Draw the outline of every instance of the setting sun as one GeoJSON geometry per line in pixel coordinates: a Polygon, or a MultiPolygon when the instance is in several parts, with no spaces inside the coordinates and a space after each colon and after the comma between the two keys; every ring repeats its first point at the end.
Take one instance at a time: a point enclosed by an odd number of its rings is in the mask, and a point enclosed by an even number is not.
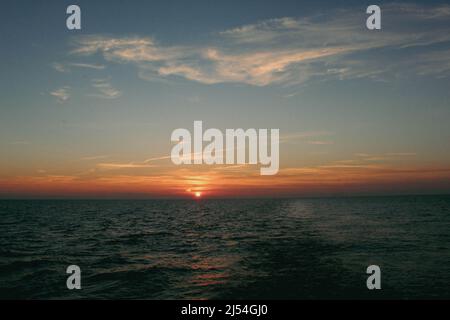
{"type": "Polygon", "coordinates": [[[202,193],[200,192],[195,192],[195,196],[196,198],[200,198],[202,195],[202,193]]]}

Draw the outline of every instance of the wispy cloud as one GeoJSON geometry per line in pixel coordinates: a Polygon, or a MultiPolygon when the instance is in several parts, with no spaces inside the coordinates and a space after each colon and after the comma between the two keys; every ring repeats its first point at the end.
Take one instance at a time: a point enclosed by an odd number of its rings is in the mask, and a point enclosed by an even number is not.
{"type": "Polygon", "coordinates": [[[56,62],[52,64],[52,66],[56,71],[64,73],[70,72],[72,68],[82,68],[87,69],[102,70],[106,68],[106,66],[104,65],[99,64],[81,63],[62,63],[56,62]]]}
{"type": "Polygon", "coordinates": [[[92,96],[100,98],[109,99],[114,99],[119,97],[123,94],[122,93],[121,91],[113,87],[109,80],[105,79],[93,79],[92,82],[92,87],[96,89],[98,91],[95,93],[90,95],[92,96]]]}
{"type": "Polygon", "coordinates": [[[417,155],[417,153],[413,152],[397,152],[393,153],[388,153],[385,155],[396,157],[412,157],[417,155]]]}
{"type": "Polygon", "coordinates": [[[52,64],[52,68],[59,72],[65,73],[63,72],[68,72],[69,70],[66,65],[65,65],[61,63],[56,62],[52,64]]]}
{"type": "Polygon", "coordinates": [[[90,69],[101,70],[105,69],[105,66],[103,65],[94,64],[82,63],[71,63],[68,65],[72,67],[85,68],[90,69]]]}
{"type": "Polygon", "coordinates": [[[24,140],[15,140],[17,141],[12,141],[8,144],[13,145],[28,145],[32,144],[28,141],[24,140]]]}
{"type": "Polygon", "coordinates": [[[80,159],[83,161],[89,161],[103,159],[110,157],[107,155],[98,155],[96,156],[87,156],[80,159]]]}
{"type": "Polygon", "coordinates": [[[158,166],[148,164],[140,163],[135,163],[129,162],[131,163],[101,163],[97,164],[97,167],[104,169],[114,170],[115,169],[126,169],[145,168],[153,168],[158,166]]]}
{"type": "Polygon", "coordinates": [[[400,67],[424,75],[440,75],[450,73],[450,68],[437,68],[438,64],[450,65],[450,58],[443,58],[443,50],[435,49],[425,57],[408,54],[414,62],[414,67],[407,68],[408,59],[394,60],[389,56],[370,60],[373,49],[386,48],[394,48],[398,50],[450,42],[450,31],[445,21],[450,18],[450,5],[422,6],[410,4],[391,4],[383,6],[383,28],[381,32],[370,32],[364,27],[366,16],[365,11],[351,9],[335,11],[319,15],[301,18],[288,17],[268,20],[235,28],[217,33],[220,41],[200,46],[163,46],[151,37],[120,37],[90,36],[77,38],[71,54],[88,56],[100,53],[107,62],[130,63],[137,65],[140,74],[145,74],[145,78],[150,79],[166,78],[174,76],[207,84],[230,82],[261,86],[276,84],[299,84],[315,78],[322,79],[331,79],[368,78],[381,79],[390,72],[398,72],[400,67]],[[425,23],[426,27],[418,27],[425,23]]]}
{"type": "Polygon", "coordinates": [[[310,141],[306,142],[311,145],[330,145],[334,143],[331,141],[315,140],[310,141]]]}
{"type": "Polygon", "coordinates": [[[356,153],[355,155],[356,159],[352,160],[348,160],[354,163],[361,163],[380,162],[378,163],[385,162],[393,162],[398,161],[404,159],[411,158],[415,157],[418,154],[414,152],[390,152],[386,153],[376,154],[360,153],[356,153]]]}
{"type": "Polygon", "coordinates": [[[308,144],[331,144],[332,142],[328,140],[319,139],[325,137],[325,139],[329,138],[330,136],[334,136],[334,132],[328,131],[322,130],[324,131],[312,131],[294,132],[286,133],[280,136],[280,143],[293,143],[306,140],[308,144]]]}
{"type": "Polygon", "coordinates": [[[69,91],[70,87],[66,86],[67,87],[63,87],[50,92],[50,95],[56,98],[58,102],[62,103],[67,101],[70,97],[69,91]]]}

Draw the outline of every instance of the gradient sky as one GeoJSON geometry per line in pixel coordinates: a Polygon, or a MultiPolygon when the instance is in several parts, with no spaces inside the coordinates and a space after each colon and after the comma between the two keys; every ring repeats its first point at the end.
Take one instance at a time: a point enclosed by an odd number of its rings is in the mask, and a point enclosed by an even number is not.
{"type": "Polygon", "coordinates": [[[435,1],[426,2],[346,1],[344,5],[330,1],[106,1],[2,1],[0,13],[0,89],[0,198],[43,197],[188,197],[198,191],[209,197],[262,196],[296,196],[425,193],[448,193],[450,189],[450,5],[435,1]],[[259,176],[259,166],[175,166],[170,162],[171,132],[177,128],[192,128],[194,120],[203,120],[204,128],[279,128],[281,137],[280,152],[280,172],[274,176],[259,176]],[[82,9],[82,31],[68,31],[65,25],[66,6],[77,3],[82,9]],[[382,8],[382,31],[370,31],[365,28],[366,7],[376,3],[382,8]]]}

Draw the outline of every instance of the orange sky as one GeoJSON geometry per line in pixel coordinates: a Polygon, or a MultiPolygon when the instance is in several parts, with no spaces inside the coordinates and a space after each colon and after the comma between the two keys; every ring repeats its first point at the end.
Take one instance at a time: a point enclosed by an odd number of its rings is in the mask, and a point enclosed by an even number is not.
{"type": "Polygon", "coordinates": [[[365,164],[338,163],[331,165],[291,168],[282,168],[276,176],[260,176],[258,166],[243,165],[239,166],[170,166],[156,169],[139,167],[131,168],[118,168],[74,175],[49,175],[44,173],[33,176],[17,176],[0,180],[0,196],[4,198],[24,197],[39,198],[44,197],[107,198],[112,197],[135,198],[194,198],[196,192],[202,192],[202,198],[231,197],[272,197],[350,195],[429,193],[444,193],[450,189],[450,169],[404,166],[400,168],[384,164],[365,164]]]}

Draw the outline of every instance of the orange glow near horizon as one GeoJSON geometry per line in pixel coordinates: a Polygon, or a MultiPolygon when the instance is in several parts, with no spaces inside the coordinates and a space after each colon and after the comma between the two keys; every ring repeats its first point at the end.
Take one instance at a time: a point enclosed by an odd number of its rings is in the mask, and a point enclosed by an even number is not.
{"type": "Polygon", "coordinates": [[[397,167],[386,165],[350,165],[346,163],[320,166],[283,168],[276,176],[260,176],[258,167],[238,168],[231,166],[216,166],[199,168],[185,167],[171,167],[163,170],[144,173],[114,171],[104,171],[90,175],[53,175],[45,173],[32,176],[13,176],[0,178],[0,198],[36,197],[41,198],[51,197],[100,198],[203,198],[207,190],[208,198],[308,196],[338,194],[348,195],[366,193],[382,194],[387,192],[414,193],[448,192],[450,188],[450,169],[443,167],[439,168],[415,167],[397,167]]]}

